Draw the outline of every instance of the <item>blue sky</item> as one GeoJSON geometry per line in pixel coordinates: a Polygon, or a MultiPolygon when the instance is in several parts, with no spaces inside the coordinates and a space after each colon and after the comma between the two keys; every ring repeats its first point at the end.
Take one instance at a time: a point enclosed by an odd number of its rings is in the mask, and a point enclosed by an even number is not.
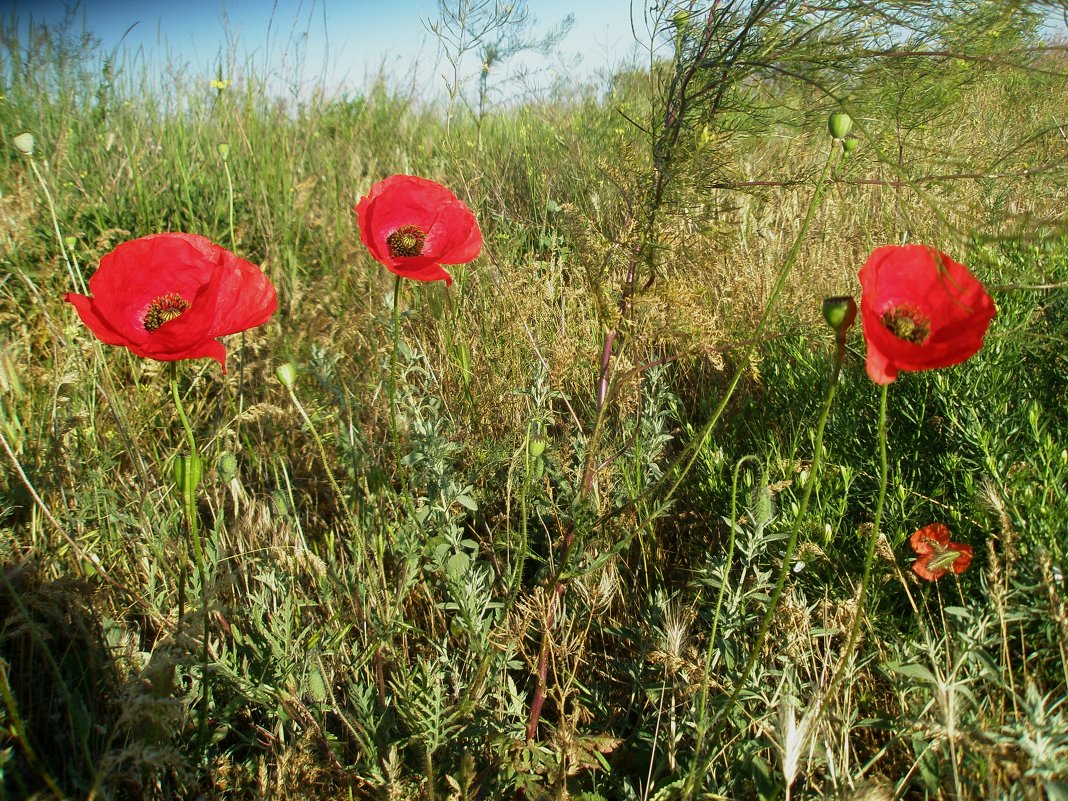
{"type": "MultiPolygon", "coordinates": [[[[79,29],[83,21],[109,51],[121,42],[129,59],[137,54],[149,64],[188,63],[197,73],[210,74],[222,53],[232,53],[238,66],[253,64],[259,72],[266,65],[290,78],[296,65],[302,65],[302,80],[310,85],[323,76],[329,90],[358,91],[368,76],[383,68],[400,80],[413,77],[420,89],[439,91],[445,86],[440,76],[447,66],[438,60],[438,43],[425,24],[437,14],[437,0],[276,0],[272,2],[231,0],[82,0],[76,4],[59,0],[0,0],[0,10],[7,20],[13,11],[22,23],[29,19],[61,20],[67,7],[74,8],[79,29]]],[[[575,18],[574,27],[559,48],[560,57],[546,60],[535,56],[526,57],[526,67],[583,77],[623,62],[634,53],[630,0],[528,0],[528,8],[539,24],[536,30],[543,32],[571,13],[575,18]]],[[[635,26],[639,32],[645,32],[641,0],[637,0],[635,26]]]]}

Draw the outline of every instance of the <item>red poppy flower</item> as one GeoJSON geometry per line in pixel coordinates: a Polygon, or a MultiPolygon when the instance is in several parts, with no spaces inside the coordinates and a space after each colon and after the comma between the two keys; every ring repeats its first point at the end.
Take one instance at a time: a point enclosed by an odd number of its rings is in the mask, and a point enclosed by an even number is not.
{"type": "Polygon", "coordinates": [[[862,289],[861,308],[862,324],[867,347],[866,367],[871,380],[884,385],[895,380],[899,370],[914,371],[951,366],[966,360],[981,348],[985,334],[996,312],[994,304],[982,285],[965,267],[939,251],[923,245],[884,246],[874,250],[859,274],[862,289]]]}
{"type": "Polygon", "coordinates": [[[950,570],[957,574],[962,573],[970,564],[973,558],[973,549],[971,545],[949,541],[950,531],[944,524],[934,523],[923,527],[912,534],[910,538],[910,545],[919,558],[913,563],[912,568],[920,577],[932,581],[939,579],[950,570]]]}
{"type": "Polygon", "coordinates": [[[240,332],[267,322],[277,307],[276,291],[270,281],[259,268],[197,234],[165,233],[125,242],[103,257],[89,284],[91,297],[67,292],[66,300],[74,305],[83,321],[103,343],[123,346],[140,356],[166,361],[208,357],[217,360],[225,372],[226,350],[216,337],[240,332]]]}
{"type": "Polygon", "coordinates": [[[472,211],[445,187],[433,181],[410,175],[394,175],[372,185],[368,194],[362,197],[355,208],[362,240],[374,258],[395,274],[420,281],[445,280],[448,286],[453,280],[441,264],[461,264],[473,260],[481,251],[482,237],[478,224],[472,211]]]}

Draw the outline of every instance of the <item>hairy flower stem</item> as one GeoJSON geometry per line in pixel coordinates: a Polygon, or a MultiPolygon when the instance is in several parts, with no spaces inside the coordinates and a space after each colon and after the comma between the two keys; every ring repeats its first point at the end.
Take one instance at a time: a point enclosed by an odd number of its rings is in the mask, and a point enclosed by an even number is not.
{"type": "MultiPolygon", "coordinates": [[[[675,70],[668,91],[660,133],[652,145],[653,175],[640,210],[644,215],[640,236],[631,249],[627,272],[620,295],[615,325],[605,332],[596,387],[597,416],[587,446],[579,495],[586,500],[594,490],[599,464],[598,453],[612,382],[611,367],[623,329],[631,318],[637,287],[639,261],[644,261],[647,271],[646,288],[652,283],[655,273],[655,241],[656,223],[670,176],[670,164],[685,123],[686,112],[694,98],[690,91],[690,85],[713,43],[714,19],[710,8],[697,51],[685,59],[680,42],[676,45],[675,70]]],[[[542,633],[534,694],[531,701],[526,731],[528,740],[535,738],[547,691],[548,643],[555,616],[553,610],[565,592],[565,586],[559,579],[559,571],[553,582],[553,596],[542,623],[542,633]]],[[[560,571],[566,563],[575,539],[573,526],[564,536],[561,548],[560,571]]]]}
{"type": "Polygon", "coordinates": [[[395,275],[392,315],[392,347],[389,384],[388,389],[391,432],[393,445],[394,459],[399,469],[400,462],[400,449],[396,410],[396,381],[399,338],[399,299],[401,287],[401,275],[395,275]]]}
{"type": "MultiPolygon", "coordinates": [[[[700,432],[684,449],[676,461],[665,470],[663,478],[650,490],[657,492],[668,482],[670,482],[664,497],[672,497],[692,467],[726,408],[748,365],[753,352],[761,341],[764,330],[783,291],[801,248],[814,215],[822,200],[827,187],[827,176],[836,153],[833,146],[812,195],[801,227],[779,271],[760,318],[745,350],[739,365],[719,402],[700,432]]],[[[615,513],[626,511],[626,506],[615,513]]]]}
{"type": "Polygon", "coordinates": [[[889,384],[881,384],[878,436],[880,451],[880,482],[876,508],[870,537],[867,548],[857,608],[847,644],[844,650],[844,656],[850,655],[858,639],[862,619],[862,613],[872,569],[876,547],[879,538],[881,519],[884,507],[888,483],[887,428],[887,401],[889,384]]]}
{"type": "MultiPolygon", "coordinates": [[[[187,439],[190,453],[186,469],[182,473],[183,480],[181,490],[183,498],[188,538],[193,550],[201,588],[201,601],[203,620],[201,663],[202,674],[201,679],[203,689],[198,728],[198,739],[202,754],[206,756],[208,713],[211,701],[211,685],[208,668],[209,654],[209,626],[207,576],[205,557],[199,530],[196,506],[196,484],[199,479],[192,465],[198,457],[195,438],[183,405],[178,388],[177,373],[177,362],[172,362],[170,383],[173,400],[187,439]]],[[[185,585],[186,581],[185,562],[183,558],[179,588],[179,621],[184,615],[185,585]]]]}
{"type": "Polygon", "coordinates": [[[527,740],[531,741],[536,738],[542,710],[546,699],[548,687],[548,662],[551,630],[555,622],[555,611],[562,599],[566,589],[561,577],[575,539],[575,532],[572,528],[564,536],[560,562],[552,581],[552,596],[547,600],[545,614],[542,624],[542,635],[539,648],[539,657],[537,669],[535,690],[531,702],[526,729],[527,740]]]}
{"type": "MultiPolygon", "coordinates": [[[[751,461],[757,463],[761,478],[763,482],[763,470],[759,468],[759,459],[752,454],[742,457],[736,464],[733,472],[731,502],[731,529],[729,535],[727,555],[724,561],[725,566],[722,583],[717,597],[712,626],[709,636],[709,647],[706,653],[705,676],[709,674],[714,644],[726,589],[728,583],[727,578],[732,561],[736,538],[738,515],[737,503],[738,485],[741,467],[747,462],[751,461]]],[[[703,718],[703,714],[707,700],[707,682],[702,688],[699,720],[703,718]]]]}
{"type": "MultiPolygon", "coordinates": [[[[245,376],[246,331],[242,330],[240,334],[240,346],[241,358],[238,376],[238,414],[236,420],[237,437],[240,441],[241,425],[243,417],[245,376]]],[[[234,189],[231,172],[228,165],[228,161],[224,158],[223,165],[227,183],[228,195],[228,223],[230,243],[230,247],[236,254],[237,246],[234,218],[234,189]]]]}
{"type": "Polygon", "coordinates": [[[346,525],[355,530],[356,525],[349,506],[347,497],[338,483],[330,466],[330,461],[327,455],[323,441],[310,417],[296,395],[292,385],[286,384],[286,388],[290,398],[316,443],[326,476],[341,505],[346,525]]]}
{"type": "MultiPolygon", "coordinates": [[[[812,492],[818,481],[817,472],[822,459],[823,437],[845,355],[845,349],[836,342],[831,382],[819,420],[812,466],[783,558],[783,564],[764,618],[761,623],[744,669],[728,701],[707,726],[703,726],[698,736],[693,759],[682,797],[693,799],[697,795],[696,779],[703,771],[708,758],[704,755],[705,739],[716,730],[726,711],[734,706],[758,658],[784,587],[800,529],[812,492]]],[[[750,355],[764,330],[801,250],[801,246],[827,186],[827,176],[834,160],[835,152],[833,145],[815,187],[799,232],[783,263],[756,327],[751,343],[719,403],[701,432],[680,458],[685,459],[667,493],[670,498],[689,472],[737,387],[750,355]]],[[[702,692],[702,710],[707,701],[707,686],[702,692]]],[[[671,471],[664,471],[665,478],[671,475],[671,471]]]]}
{"type": "Polygon", "coordinates": [[[46,182],[32,154],[29,158],[31,169],[41,188],[47,202],[54,231],[57,238],[58,244],[74,288],[79,290],[84,294],[88,294],[87,286],[79,268],[77,273],[66,248],[60,228],[54,200],[46,182]]]}
{"type": "Polygon", "coordinates": [[[227,161],[223,159],[223,165],[228,187],[228,223],[231,249],[236,250],[237,243],[235,231],[234,198],[234,189],[231,172],[227,161]]]}
{"type": "Polygon", "coordinates": [[[637,292],[638,263],[644,261],[648,275],[644,288],[651,286],[655,276],[656,223],[670,177],[670,167],[685,121],[687,110],[695,98],[691,93],[691,84],[713,44],[714,20],[714,7],[709,10],[698,47],[690,57],[684,58],[681,39],[676,41],[675,69],[668,89],[660,133],[652,144],[653,176],[641,208],[644,218],[640,236],[631,248],[628,268],[620,296],[615,326],[605,332],[596,389],[597,418],[587,449],[581,492],[585,496],[592,490],[598,469],[597,450],[603,426],[603,419],[612,381],[611,366],[621,334],[633,311],[633,302],[637,292]]]}
{"type": "Polygon", "coordinates": [[[878,438],[880,450],[880,481],[874,518],[865,556],[864,566],[856,608],[846,644],[838,661],[837,667],[819,701],[819,707],[822,709],[845,675],[860,633],[861,626],[864,619],[863,612],[874,562],[874,556],[879,538],[881,519],[884,507],[888,483],[887,428],[887,401],[889,384],[881,384],[878,438]]]}
{"type": "MultiPolygon", "coordinates": [[[[709,690],[709,684],[707,678],[710,674],[712,661],[720,617],[728,583],[729,574],[735,548],[738,516],[737,501],[739,476],[742,466],[751,461],[757,463],[759,468],[759,461],[755,455],[745,455],[735,464],[732,482],[730,525],[727,554],[725,558],[720,587],[714,610],[712,627],[710,633],[705,658],[702,685],[696,718],[698,731],[695,749],[695,758],[692,765],[696,765],[703,752],[705,739],[708,729],[706,723],[706,713],[709,690]]],[[[691,786],[694,774],[692,770],[687,779],[687,787],[691,786]]]]}
{"type": "MultiPolygon", "coordinates": [[[[844,350],[836,348],[831,378],[821,411],[814,443],[814,452],[809,473],[783,556],[777,581],[769,601],[766,612],[752,644],[749,656],[741,674],[726,704],[720,709],[707,727],[701,726],[695,748],[695,755],[687,781],[687,791],[683,797],[695,798],[697,793],[696,779],[705,763],[704,749],[706,733],[714,732],[718,723],[737,701],[758,659],[782,595],[797,543],[802,522],[805,516],[813,490],[818,485],[818,474],[822,463],[824,435],[844,359],[844,350]]],[[[703,713],[707,700],[707,673],[702,692],[700,708],[703,713]]],[[[715,646],[715,641],[710,638],[709,653],[715,646]]],[[[732,502],[732,529],[734,525],[734,511],[732,502]]],[[[881,420],[885,419],[885,403],[881,420]]],[[[705,719],[703,714],[698,719],[705,719]]]]}

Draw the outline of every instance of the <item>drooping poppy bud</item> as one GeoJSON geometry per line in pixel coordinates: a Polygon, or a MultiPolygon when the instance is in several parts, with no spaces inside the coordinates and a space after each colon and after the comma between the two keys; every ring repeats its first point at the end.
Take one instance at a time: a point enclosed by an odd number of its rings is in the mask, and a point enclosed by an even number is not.
{"type": "Polygon", "coordinates": [[[13,139],[13,144],[19,151],[28,156],[32,156],[35,148],[35,138],[31,133],[25,132],[17,135],[13,139]]]}
{"type": "Polygon", "coordinates": [[[296,366],[291,361],[277,366],[275,373],[277,378],[287,389],[291,389],[295,384],[297,376],[296,366]]]}
{"type": "Polygon", "coordinates": [[[838,336],[844,336],[854,322],[857,314],[857,304],[852,296],[836,296],[824,299],[822,306],[823,317],[829,326],[835,331],[838,336]]]}

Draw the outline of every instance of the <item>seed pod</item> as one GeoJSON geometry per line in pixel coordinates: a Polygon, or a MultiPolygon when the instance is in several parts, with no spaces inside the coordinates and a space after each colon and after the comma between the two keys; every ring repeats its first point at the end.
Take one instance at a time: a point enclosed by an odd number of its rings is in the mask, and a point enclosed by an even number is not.
{"type": "Polygon", "coordinates": [[[295,384],[297,376],[296,366],[290,361],[279,366],[275,372],[277,379],[287,388],[292,388],[295,384]]]}
{"type": "Polygon", "coordinates": [[[839,140],[844,139],[851,129],[853,121],[849,115],[843,112],[835,112],[830,115],[828,119],[828,130],[833,139],[839,140]]]}
{"type": "Polygon", "coordinates": [[[35,144],[35,138],[31,133],[25,132],[14,137],[13,143],[16,148],[25,155],[32,156],[34,152],[35,144]]]}

